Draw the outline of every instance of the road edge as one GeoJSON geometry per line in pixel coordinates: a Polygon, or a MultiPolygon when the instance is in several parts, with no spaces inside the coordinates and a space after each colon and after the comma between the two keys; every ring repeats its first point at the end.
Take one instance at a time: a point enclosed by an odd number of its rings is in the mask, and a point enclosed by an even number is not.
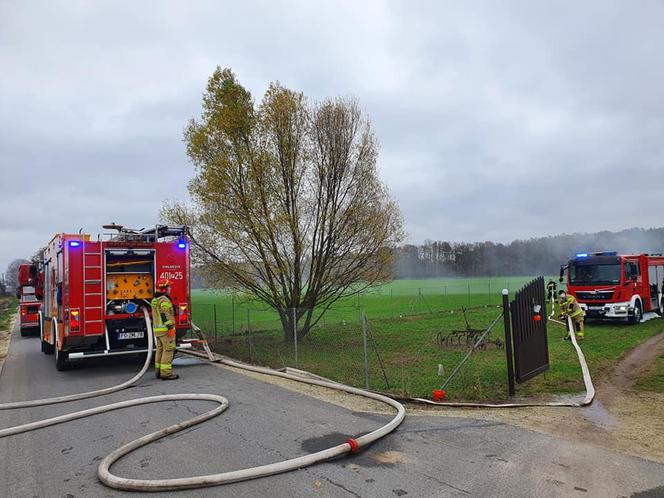
{"type": "Polygon", "coordinates": [[[7,329],[0,332],[6,332],[7,334],[6,347],[4,340],[0,345],[0,377],[2,374],[4,363],[9,354],[9,351],[12,338],[13,332],[18,315],[18,312],[14,313],[10,319],[7,329]]]}

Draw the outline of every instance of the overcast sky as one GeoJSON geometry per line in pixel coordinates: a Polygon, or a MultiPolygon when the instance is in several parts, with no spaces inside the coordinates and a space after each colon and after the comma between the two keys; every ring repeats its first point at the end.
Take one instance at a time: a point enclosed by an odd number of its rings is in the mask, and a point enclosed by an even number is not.
{"type": "Polygon", "coordinates": [[[661,226],[664,197],[664,1],[477,2],[343,2],[119,2],[30,2],[0,0],[0,273],[14,257],[28,257],[57,232],[84,229],[96,234],[110,220],[133,227],[154,226],[163,199],[187,199],[186,185],[193,172],[181,141],[185,121],[198,115],[205,82],[217,65],[232,68],[258,101],[270,81],[276,80],[313,98],[355,95],[373,122],[381,144],[380,173],[402,207],[410,240],[501,241],[566,232],[661,226]]]}

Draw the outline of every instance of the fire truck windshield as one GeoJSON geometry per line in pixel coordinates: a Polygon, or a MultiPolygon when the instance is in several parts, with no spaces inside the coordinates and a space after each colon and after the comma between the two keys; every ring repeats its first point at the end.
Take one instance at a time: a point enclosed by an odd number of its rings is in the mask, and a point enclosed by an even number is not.
{"type": "Polygon", "coordinates": [[[620,283],[621,275],[621,265],[617,263],[613,264],[580,264],[572,263],[569,268],[571,285],[591,285],[600,284],[604,285],[620,283]]]}

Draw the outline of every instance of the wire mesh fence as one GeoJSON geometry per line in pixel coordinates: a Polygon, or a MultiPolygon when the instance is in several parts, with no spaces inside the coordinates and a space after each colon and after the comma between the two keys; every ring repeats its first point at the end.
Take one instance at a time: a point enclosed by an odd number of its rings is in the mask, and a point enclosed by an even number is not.
{"type": "MultiPolygon", "coordinates": [[[[476,343],[479,336],[501,311],[497,304],[487,303],[487,299],[470,300],[470,306],[453,309],[426,307],[425,298],[416,297],[419,308],[411,307],[411,313],[402,312],[404,308],[396,306],[398,312],[386,313],[370,303],[366,295],[357,303],[327,310],[307,331],[304,326],[304,318],[299,319],[296,336],[292,334],[292,322],[285,321],[275,309],[250,307],[247,302],[233,302],[234,309],[213,303],[195,303],[193,318],[217,352],[246,362],[275,368],[296,367],[345,384],[407,397],[427,397],[444,382],[447,376],[476,343]]],[[[446,387],[450,399],[474,399],[503,396],[505,388],[505,366],[502,323],[498,323],[446,387]]],[[[285,317],[305,316],[308,310],[284,310],[285,317]]],[[[489,301],[498,302],[501,295],[497,292],[489,301]]]]}

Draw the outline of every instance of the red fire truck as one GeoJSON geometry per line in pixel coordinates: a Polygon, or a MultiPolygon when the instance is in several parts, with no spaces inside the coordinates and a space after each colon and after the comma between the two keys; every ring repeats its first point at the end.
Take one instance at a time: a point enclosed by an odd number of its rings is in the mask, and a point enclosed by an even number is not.
{"type": "Polygon", "coordinates": [[[573,295],[584,309],[588,318],[628,321],[632,323],[640,323],[644,312],[654,311],[660,315],[664,314],[663,288],[664,282],[664,257],[660,254],[621,255],[616,252],[597,252],[593,253],[579,253],[560,269],[560,282],[567,271],[567,291],[573,295]]]}
{"type": "MultiPolygon", "coordinates": [[[[154,228],[135,230],[112,224],[103,227],[115,231],[95,241],[87,234],[58,234],[48,243],[43,260],[44,289],[43,322],[40,347],[44,353],[55,354],[55,363],[58,370],[66,369],[71,360],[90,357],[147,352],[147,329],[142,308],[150,309],[150,302],[154,295],[154,282],[160,278],[172,280],[171,295],[176,313],[176,328],[178,337],[184,336],[191,326],[190,273],[189,244],[184,227],[171,227],[159,225],[154,228]]],[[[191,347],[183,343],[179,348],[191,347]]]]}
{"type": "Polygon", "coordinates": [[[43,297],[43,287],[41,277],[36,264],[27,263],[19,266],[17,296],[19,300],[19,306],[20,328],[21,336],[25,337],[32,334],[39,335],[40,319],[39,313],[42,305],[41,301],[43,297]]]}

